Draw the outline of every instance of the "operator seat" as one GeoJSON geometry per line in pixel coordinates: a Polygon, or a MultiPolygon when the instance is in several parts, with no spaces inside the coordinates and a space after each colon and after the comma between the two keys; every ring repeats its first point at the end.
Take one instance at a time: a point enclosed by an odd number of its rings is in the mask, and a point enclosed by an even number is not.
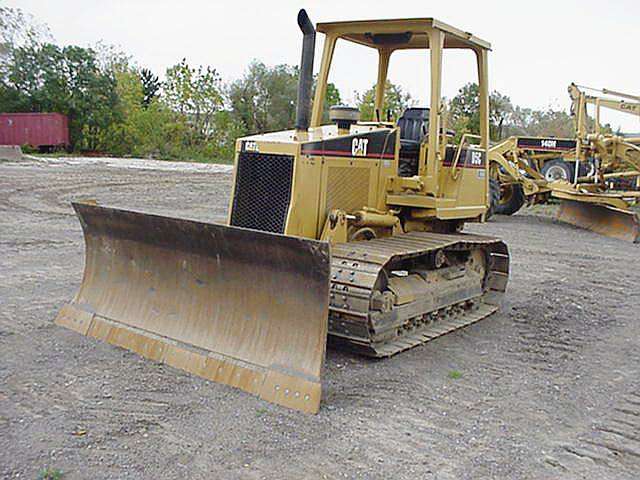
{"type": "Polygon", "coordinates": [[[400,129],[400,140],[401,144],[400,149],[398,174],[403,177],[416,175],[418,172],[418,161],[421,142],[428,132],[429,108],[421,107],[412,107],[406,109],[398,120],[397,125],[400,129]]]}

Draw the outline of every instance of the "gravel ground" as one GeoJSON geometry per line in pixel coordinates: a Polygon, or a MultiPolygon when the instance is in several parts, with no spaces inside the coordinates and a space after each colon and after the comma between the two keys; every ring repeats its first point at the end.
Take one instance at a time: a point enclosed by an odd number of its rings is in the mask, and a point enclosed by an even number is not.
{"type": "Polygon", "coordinates": [[[323,380],[323,407],[317,416],[306,415],[270,404],[227,386],[215,384],[53,325],[57,309],[74,295],[81,279],[83,260],[82,232],[69,204],[72,199],[96,198],[101,203],[202,220],[223,221],[230,188],[229,167],[112,159],[28,159],[20,163],[0,162],[0,478],[35,478],[45,468],[62,471],[68,479],[139,478],[333,479],[337,478],[456,479],[637,479],[640,475],[640,325],[639,321],[640,247],[581,231],[528,211],[481,225],[471,225],[467,230],[501,237],[510,245],[513,272],[501,314],[384,361],[373,361],[329,349],[323,380]]]}

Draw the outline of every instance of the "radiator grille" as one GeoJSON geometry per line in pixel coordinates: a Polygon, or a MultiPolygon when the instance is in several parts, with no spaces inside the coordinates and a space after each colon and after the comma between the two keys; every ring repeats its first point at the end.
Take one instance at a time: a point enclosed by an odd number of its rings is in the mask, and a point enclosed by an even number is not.
{"type": "Polygon", "coordinates": [[[356,210],[359,210],[368,205],[368,199],[370,176],[370,169],[366,167],[339,167],[331,166],[328,170],[326,210],[328,212],[334,209],[340,209],[350,213],[356,210]]]}
{"type": "Polygon", "coordinates": [[[287,155],[264,154],[251,152],[241,152],[238,159],[234,194],[231,217],[231,225],[241,227],[276,233],[284,233],[291,194],[294,157],[287,155]]]}

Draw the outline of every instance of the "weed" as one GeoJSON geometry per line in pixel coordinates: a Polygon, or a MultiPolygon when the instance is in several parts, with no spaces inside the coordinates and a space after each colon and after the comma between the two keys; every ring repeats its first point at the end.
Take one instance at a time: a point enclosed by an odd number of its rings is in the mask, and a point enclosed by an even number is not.
{"type": "Polygon", "coordinates": [[[256,414],[257,417],[260,417],[264,415],[268,410],[266,408],[262,407],[262,408],[257,409],[256,414]]]}
{"type": "Polygon", "coordinates": [[[49,467],[46,467],[38,472],[37,480],[61,480],[63,477],[63,473],[61,470],[49,467]]]}

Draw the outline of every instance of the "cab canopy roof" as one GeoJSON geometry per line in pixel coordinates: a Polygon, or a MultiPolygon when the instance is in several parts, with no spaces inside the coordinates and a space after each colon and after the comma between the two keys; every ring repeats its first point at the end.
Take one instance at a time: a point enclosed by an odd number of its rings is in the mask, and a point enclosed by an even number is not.
{"type": "Polygon", "coordinates": [[[444,48],[475,49],[491,49],[490,43],[479,38],[468,32],[464,32],[445,23],[432,18],[415,18],[407,19],[373,20],[317,23],[317,31],[377,49],[386,48],[393,50],[400,49],[422,49],[429,48],[429,42],[428,31],[432,29],[441,30],[444,34],[444,48]]]}

